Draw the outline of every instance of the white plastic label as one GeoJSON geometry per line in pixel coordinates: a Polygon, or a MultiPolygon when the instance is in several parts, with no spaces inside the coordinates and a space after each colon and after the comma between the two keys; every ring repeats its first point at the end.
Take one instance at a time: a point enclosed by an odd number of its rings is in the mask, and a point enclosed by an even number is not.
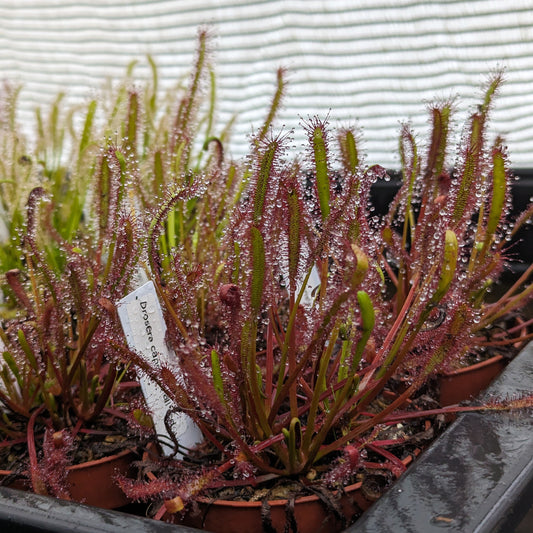
{"type": "MultiPolygon", "coordinates": [[[[316,292],[321,283],[319,273],[316,265],[313,265],[309,279],[303,295],[301,300],[301,304],[307,307],[311,307],[314,301],[316,296],[316,292]]],[[[299,283],[297,287],[297,295],[301,289],[301,283],[299,283]]]]}
{"type": "MultiPolygon", "coordinates": [[[[129,347],[137,353],[144,357],[153,368],[160,368],[162,363],[166,364],[175,360],[175,355],[167,346],[165,341],[166,325],[153,281],[149,281],[119,301],[118,306],[118,313],[129,347]]],[[[171,401],[168,397],[153,380],[142,374],[139,379],[142,390],[148,407],[151,412],[155,429],[158,435],[169,436],[163,421],[167,412],[171,401]]],[[[173,433],[183,447],[189,448],[201,442],[203,438],[200,430],[188,415],[179,412],[172,414],[171,419],[173,433]]],[[[172,448],[162,442],[163,453],[168,454],[172,452],[172,448]]]]}

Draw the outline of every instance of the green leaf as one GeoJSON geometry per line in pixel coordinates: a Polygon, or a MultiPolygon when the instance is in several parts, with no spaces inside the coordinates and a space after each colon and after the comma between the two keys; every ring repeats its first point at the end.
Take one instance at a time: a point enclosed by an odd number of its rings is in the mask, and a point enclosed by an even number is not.
{"type": "Polygon", "coordinates": [[[136,153],[137,143],[137,134],[139,115],[139,108],[138,95],[135,91],[131,91],[129,97],[129,104],[127,117],[126,134],[128,140],[128,144],[131,149],[136,153]]]}
{"type": "Polygon", "coordinates": [[[369,267],[368,257],[356,244],[352,244],[351,247],[357,261],[353,272],[351,276],[350,283],[352,288],[354,289],[362,282],[366,275],[369,267]]]}
{"type": "Polygon", "coordinates": [[[251,227],[252,265],[251,296],[250,298],[252,310],[255,316],[259,315],[264,287],[265,271],[265,251],[263,238],[260,232],[256,227],[251,227]]]}
{"type": "Polygon", "coordinates": [[[92,100],[89,105],[86,117],[82,134],[80,139],[79,148],[79,152],[80,156],[81,156],[89,144],[93,122],[97,106],[97,100],[92,100]]]}
{"type": "Polygon", "coordinates": [[[220,364],[220,359],[217,351],[213,349],[211,352],[211,363],[213,382],[214,387],[217,394],[221,402],[225,405],[226,401],[224,394],[224,389],[221,369],[220,364]]]}
{"type": "Polygon", "coordinates": [[[323,221],[328,217],[330,210],[330,186],[328,173],[327,156],[327,150],[323,127],[320,124],[314,127],[312,134],[312,142],[314,153],[314,157],[316,172],[317,188],[322,218],[323,221]]]}
{"type": "Polygon", "coordinates": [[[371,335],[375,325],[375,313],[371,298],[370,297],[367,292],[361,290],[357,292],[357,298],[361,315],[361,336],[357,343],[352,363],[352,372],[356,372],[358,366],[367,343],[371,335]]]}
{"type": "Polygon", "coordinates": [[[358,168],[359,164],[359,158],[357,145],[354,133],[348,129],[340,140],[342,152],[344,157],[343,158],[345,168],[349,173],[355,174],[358,168]]]}
{"type": "Polygon", "coordinates": [[[133,415],[136,421],[142,426],[148,428],[152,428],[154,427],[152,417],[140,409],[136,409],[133,411],[133,415]]]}
{"type": "Polygon", "coordinates": [[[19,369],[16,361],[12,354],[8,351],[4,351],[2,355],[11,373],[16,380],[20,388],[23,389],[23,380],[19,369]]]}
{"type": "Polygon", "coordinates": [[[289,429],[285,428],[282,428],[282,432],[285,438],[289,454],[289,467],[291,472],[296,472],[300,463],[299,458],[299,450],[302,440],[301,423],[298,417],[293,417],[290,422],[289,429]]]}
{"type": "Polygon", "coordinates": [[[360,290],[357,294],[357,298],[360,309],[361,315],[361,326],[363,333],[371,332],[375,325],[375,313],[371,299],[367,292],[360,290]]]}
{"type": "Polygon", "coordinates": [[[445,237],[443,260],[438,286],[430,301],[430,305],[436,305],[445,295],[454,277],[457,263],[458,251],[458,243],[456,235],[452,230],[446,230],[445,237]]]}
{"type": "Polygon", "coordinates": [[[272,170],[275,159],[276,153],[280,145],[278,140],[271,141],[262,155],[259,170],[257,176],[257,181],[254,199],[253,224],[257,225],[260,221],[263,213],[268,183],[272,170]]]}
{"type": "Polygon", "coordinates": [[[485,247],[488,247],[492,241],[499,224],[505,204],[506,194],[506,178],[505,161],[502,153],[500,149],[495,149],[493,153],[493,173],[492,171],[493,180],[492,201],[488,219],[485,237],[485,247]]]}
{"type": "Polygon", "coordinates": [[[19,329],[17,333],[19,343],[26,356],[27,359],[31,367],[35,372],[39,372],[38,364],[34,353],[27,340],[23,330],[19,329]]]}

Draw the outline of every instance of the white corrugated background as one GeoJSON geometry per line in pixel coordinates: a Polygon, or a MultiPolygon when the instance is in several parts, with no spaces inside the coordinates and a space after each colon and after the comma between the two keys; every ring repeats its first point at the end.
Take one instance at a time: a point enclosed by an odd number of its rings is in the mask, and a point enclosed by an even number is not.
{"type": "MultiPolygon", "coordinates": [[[[0,0],[0,77],[24,84],[20,117],[27,122],[32,119],[31,110],[38,104],[49,102],[58,91],[67,91],[74,100],[88,97],[109,76],[119,79],[132,58],[142,60],[135,73],[141,78],[150,74],[143,55],[150,52],[159,66],[162,86],[168,86],[188,71],[194,53],[196,29],[200,24],[210,24],[216,37],[216,70],[219,80],[219,124],[223,124],[237,111],[238,119],[234,132],[232,150],[235,156],[244,151],[251,128],[260,124],[272,94],[278,65],[289,67],[291,84],[280,122],[287,128],[297,127],[301,116],[330,114],[331,123],[349,124],[356,122],[363,128],[368,161],[397,167],[396,147],[399,121],[409,119],[422,133],[426,127],[425,102],[435,97],[461,96],[459,108],[466,110],[475,103],[487,73],[498,66],[505,66],[507,82],[499,97],[492,128],[507,137],[514,167],[533,166],[533,6],[532,0],[447,0],[436,2],[409,0],[282,0],[247,2],[240,0],[82,0],[0,0]]],[[[303,141],[297,129],[296,145],[303,141]]]]}

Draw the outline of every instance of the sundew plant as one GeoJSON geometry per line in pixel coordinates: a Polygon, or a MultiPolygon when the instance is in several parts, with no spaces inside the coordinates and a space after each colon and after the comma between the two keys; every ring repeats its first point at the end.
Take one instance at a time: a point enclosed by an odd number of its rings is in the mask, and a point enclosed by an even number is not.
{"type": "MultiPolygon", "coordinates": [[[[381,459],[379,465],[397,475],[406,468],[392,451],[398,440],[383,436],[385,427],[426,413],[405,406],[437,371],[461,364],[468,355],[492,345],[523,344],[531,336],[522,328],[510,328],[506,334],[493,326],[521,308],[531,298],[530,267],[500,299],[488,303],[487,296],[503,271],[512,249],[508,241],[533,213],[532,205],[515,221],[509,219],[511,174],[503,139],[487,142],[487,121],[502,75],[491,76],[481,103],[466,124],[458,148],[450,145],[452,102],[441,102],[430,107],[431,134],[421,149],[408,125],[401,128],[399,147],[402,165],[402,185],[386,216],[375,215],[370,196],[372,184],[387,177],[383,167],[367,164],[359,148],[359,133],[352,128],[333,130],[326,120],[316,117],[304,122],[308,146],[297,159],[289,157],[290,134],[274,134],[270,122],[252,139],[249,159],[240,169],[219,154],[203,177],[172,191],[149,225],[147,248],[150,273],[163,304],[168,327],[167,340],[177,356],[175,365],[153,368],[134,352],[123,353],[159,384],[178,410],[186,411],[202,430],[207,443],[182,461],[163,458],[145,482],[123,481],[123,488],[132,498],[165,500],[161,511],[180,512],[187,503],[207,492],[226,485],[258,485],[288,477],[301,483],[303,491],[319,486],[338,489],[371,464],[366,457],[370,450],[381,459]],[[176,205],[195,207],[196,219],[175,248],[167,249],[160,243],[176,205]],[[405,386],[392,400],[383,396],[391,381],[401,376],[405,386]],[[243,186],[234,190],[229,186],[238,171],[243,186]],[[225,208],[215,200],[235,194],[225,208]],[[229,219],[220,216],[230,205],[229,219]]],[[[481,410],[531,406],[531,396],[474,407],[481,410]]],[[[273,108],[277,107],[284,88],[282,70],[273,108]]],[[[456,406],[439,411],[470,409],[456,406]]]]}
{"type": "MultiPolygon", "coordinates": [[[[158,88],[157,68],[149,57],[153,78],[143,87],[135,86],[131,67],[125,79],[109,96],[89,101],[85,107],[69,109],[62,106],[63,96],[59,96],[47,113],[37,111],[34,145],[24,137],[16,116],[17,89],[5,85],[0,128],[0,214],[6,230],[6,240],[0,243],[0,263],[2,270],[2,294],[0,338],[0,446],[4,449],[27,444],[23,454],[29,455],[29,464],[15,463],[15,472],[29,479],[35,492],[68,496],[64,470],[74,455],[79,435],[94,432],[98,420],[126,418],[123,385],[135,375],[128,372],[130,365],[106,339],[120,335],[113,317],[113,303],[129,292],[138,266],[146,262],[143,246],[148,234],[144,214],[156,212],[164,192],[189,186],[194,177],[206,175],[216,157],[206,147],[222,142],[226,134],[223,130],[215,141],[210,141],[214,112],[214,77],[208,61],[206,32],[200,31],[196,63],[189,80],[164,95],[158,88]]],[[[157,243],[163,251],[173,248],[195,225],[195,200],[167,212],[166,226],[157,243]]]]}

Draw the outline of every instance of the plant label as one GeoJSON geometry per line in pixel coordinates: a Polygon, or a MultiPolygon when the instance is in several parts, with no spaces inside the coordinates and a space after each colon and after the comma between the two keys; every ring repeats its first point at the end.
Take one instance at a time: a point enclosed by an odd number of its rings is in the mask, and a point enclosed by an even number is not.
{"type": "MultiPolygon", "coordinates": [[[[149,281],[126,296],[118,302],[118,313],[129,347],[144,358],[155,369],[161,368],[162,363],[167,365],[176,361],[176,356],[168,347],[165,341],[166,326],[161,307],[153,282],[149,281]]],[[[169,437],[164,421],[166,413],[171,405],[171,401],[155,382],[144,374],[140,372],[139,381],[148,406],[152,414],[154,426],[158,435],[169,437]]],[[[203,440],[202,433],[189,416],[184,413],[177,412],[171,415],[170,420],[172,431],[180,444],[186,448],[192,447],[203,440]]],[[[172,448],[162,442],[163,453],[168,454],[172,452],[172,448]]],[[[178,453],[179,458],[183,457],[178,453]]]]}
{"type": "MultiPolygon", "coordinates": [[[[320,275],[316,265],[313,265],[307,284],[304,289],[302,297],[300,303],[308,308],[312,307],[316,297],[317,290],[320,286],[321,282],[320,279],[320,275]]],[[[303,284],[303,280],[299,280],[297,284],[296,291],[298,295],[302,288],[303,284]]],[[[282,275],[286,283],[288,284],[288,273],[282,268],[282,275]]]]}
{"type": "MultiPolygon", "coordinates": [[[[317,290],[321,284],[320,277],[317,267],[313,265],[309,279],[305,288],[304,293],[302,297],[301,303],[308,308],[312,306],[316,295],[317,290]]],[[[297,289],[298,293],[301,289],[301,282],[297,289]]]]}

